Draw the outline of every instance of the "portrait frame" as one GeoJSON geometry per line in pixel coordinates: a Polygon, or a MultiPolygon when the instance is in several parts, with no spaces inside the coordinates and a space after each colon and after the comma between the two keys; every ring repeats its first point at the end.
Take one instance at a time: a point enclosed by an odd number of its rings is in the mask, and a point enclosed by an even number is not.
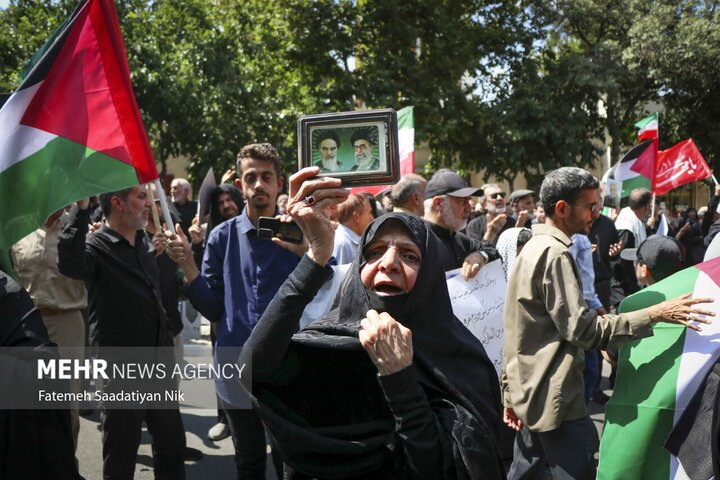
{"type": "Polygon", "coordinates": [[[316,165],[321,168],[320,177],[327,176],[341,179],[344,187],[394,184],[400,179],[397,115],[394,109],[378,109],[371,110],[304,115],[298,119],[298,169],[316,165]]]}
{"type": "Polygon", "coordinates": [[[622,196],[623,182],[619,180],[611,179],[607,179],[606,182],[604,193],[603,203],[605,207],[611,208],[619,210],[622,196]]]}

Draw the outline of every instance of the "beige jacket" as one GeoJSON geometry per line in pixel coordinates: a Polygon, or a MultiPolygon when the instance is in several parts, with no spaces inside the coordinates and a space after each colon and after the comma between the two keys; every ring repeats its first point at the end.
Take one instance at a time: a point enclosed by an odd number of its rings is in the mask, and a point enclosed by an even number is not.
{"type": "Polygon", "coordinates": [[[584,400],[584,350],[608,347],[633,339],[652,335],[651,322],[646,310],[624,314],[598,316],[596,312],[588,308],[583,296],[579,271],[569,251],[571,240],[560,230],[552,226],[540,224],[532,226],[533,236],[518,256],[509,277],[504,314],[504,359],[503,394],[505,407],[513,407],[516,414],[531,431],[549,431],[558,428],[563,421],[579,419],[587,415],[584,400]]]}

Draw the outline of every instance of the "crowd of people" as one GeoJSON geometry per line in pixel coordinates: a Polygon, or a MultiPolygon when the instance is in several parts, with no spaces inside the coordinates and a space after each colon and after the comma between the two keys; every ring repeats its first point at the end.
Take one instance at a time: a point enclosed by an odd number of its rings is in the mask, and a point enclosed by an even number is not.
{"type": "MultiPolygon", "coordinates": [[[[586,170],[566,167],[547,173],[538,192],[522,188],[508,193],[495,183],[472,188],[457,172],[441,168],[430,179],[408,174],[378,197],[345,191],[339,179],[315,176],[322,170],[333,171],[339,140],[328,134],[318,139],[321,161],[290,176],[286,194],[279,153],[271,144],[250,144],[239,150],[235,175],[212,192],[208,218],[200,218],[187,180],[172,180],[174,227],[161,230],[151,220],[155,196],[144,185],[100,195],[96,203],[86,199],[52,215],[43,226],[13,247],[12,257],[19,281],[36,305],[44,327],[37,334],[37,318],[24,315],[26,338],[43,338],[63,346],[175,346],[181,358],[182,328],[178,306],[182,301],[209,320],[218,363],[227,347],[243,347],[240,360],[253,370],[241,383],[217,379],[217,422],[207,434],[211,441],[232,437],[237,479],[264,479],[268,444],[278,478],[464,478],[471,479],[594,478],[598,436],[587,414],[587,403],[608,401],[600,386],[601,362],[615,363],[619,344],[651,335],[656,322],[673,322],[697,330],[714,314],[703,305],[713,299],[680,297],[631,313],[616,312],[623,298],[700,260],[719,224],[720,189],[714,193],[702,219],[692,208],[680,220],[666,219],[669,230],[657,236],[663,209],[654,209],[649,190],[635,189],[617,215],[604,215],[602,184],[586,170]],[[490,261],[501,260],[507,285],[504,313],[504,359],[501,379],[479,340],[454,315],[444,273],[458,268],[470,280],[490,261]],[[305,235],[302,243],[258,237],[259,218],[276,216],[284,222],[295,221],[305,235]],[[300,326],[304,310],[336,275],[343,275],[327,308],[300,326]]],[[[103,476],[107,479],[132,479],[143,422],[152,436],[155,478],[182,479],[189,455],[178,404],[166,409],[103,409],[103,476]]],[[[58,415],[53,421],[65,424],[70,453],[78,441],[78,405],[71,405],[69,416],[58,415]]],[[[63,463],[64,478],[79,478],[76,463],[63,463]]],[[[369,150],[361,137],[351,139],[357,155],[369,150]]]]}

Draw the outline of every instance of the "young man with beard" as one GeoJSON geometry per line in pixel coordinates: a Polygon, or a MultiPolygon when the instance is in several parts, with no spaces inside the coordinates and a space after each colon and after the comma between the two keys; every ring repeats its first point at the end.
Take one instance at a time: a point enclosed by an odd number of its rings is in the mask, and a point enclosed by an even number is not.
{"type": "MultiPolygon", "coordinates": [[[[100,203],[107,222],[91,235],[87,236],[90,217],[89,200],[79,201],[72,209],[58,242],[58,266],[60,273],[72,278],[85,281],[88,287],[90,317],[89,326],[91,345],[101,347],[168,347],[173,345],[167,330],[167,315],[161,301],[159,270],[149,241],[144,231],[153,203],[146,186],[136,186],[132,188],[100,195],[100,203]]],[[[142,421],[146,423],[152,438],[155,478],[172,479],[184,479],[185,432],[177,403],[171,409],[116,409],[103,407],[103,478],[133,478],[138,448],[141,440],[142,421]]]]}
{"type": "MultiPolygon", "coordinates": [[[[276,200],[284,180],[280,172],[280,156],[274,147],[267,143],[246,145],[240,151],[237,158],[238,178],[235,183],[243,192],[246,204],[241,214],[217,226],[209,235],[200,273],[192,256],[184,254],[187,240],[180,229],[177,237],[171,236],[168,250],[172,259],[178,262],[188,281],[186,295],[196,309],[217,326],[216,355],[217,362],[228,363],[237,361],[237,353],[249,336],[251,331],[282,284],[297,265],[307,246],[298,244],[293,252],[274,242],[257,236],[258,219],[262,216],[276,216],[276,200]],[[236,355],[230,360],[227,355],[236,355]]],[[[236,379],[219,379],[216,383],[216,390],[223,403],[234,445],[238,479],[265,479],[266,440],[263,425],[236,379]]],[[[282,463],[273,450],[278,477],[282,477],[282,463]]]]}
{"type": "Polygon", "coordinates": [[[546,224],[532,225],[533,235],[517,257],[509,280],[504,313],[503,390],[506,424],[517,430],[514,459],[508,475],[509,479],[543,479],[548,465],[554,478],[595,479],[594,455],[598,447],[597,431],[587,413],[584,400],[583,364],[584,350],[601,348],[652,335],[653,324],[660,321],[682,324],[692,329],[700,330],[693,322],[710,323],[701,314],[715,315],[710,311],[691,308],[694,304],[710,302],[714,299],[690,299],[686,296],[664,302],[649,308],[624,314],[599,316],[584,301],[578,268],[569,250],[572,234],[588,234],[594,215],[600,207],[597,198],[598,180],[589,173],[576,167],[564,167],[548,173],[542,184],[540,196],[547,213],[546,224]]]}
{"type": "Polygon", "coordinates": [[[506,230],[515,226],[515,219],[508,215],[507,208],[505,201],[506,193],[496,184],[487,184],[482,187],[483,197],[481,204],[485,213],[470,221],[465,231],[468,236],[474,240],[484,242],[489,245],[496,246],[500,234],[506,230]]]}
{"type": "Polygon", "coordinates": [[[460,231],[466,227],[467,220],[473,209],[469,197],[482,195],[482,189],[469,187],[463,178],[454,171],[447,169],[439,169],[429,181],[426,188],[425,213],[424,218],[439,241],[439,256],[442,268],[446,271],[462,267],[464,277],[468,279],[474,277],[483,265],[489,261],[498,258],[497,250],[471,239],[460,231]]]}

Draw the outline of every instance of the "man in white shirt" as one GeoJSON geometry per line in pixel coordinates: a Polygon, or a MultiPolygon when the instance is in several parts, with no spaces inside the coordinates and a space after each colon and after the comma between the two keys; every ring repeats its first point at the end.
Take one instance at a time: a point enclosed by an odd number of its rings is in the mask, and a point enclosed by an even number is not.
{"type": "Polygon", "coordinates": [[[335,242],[333,254],[338,265],[351,263],[356,255],[360,236],[373,219],[371,207],[367,199],[363,195],[357,194],[350,194],[347,200],[338,205],[338,213],[337,218],[340,223],[335,232],[335,242]]]}

